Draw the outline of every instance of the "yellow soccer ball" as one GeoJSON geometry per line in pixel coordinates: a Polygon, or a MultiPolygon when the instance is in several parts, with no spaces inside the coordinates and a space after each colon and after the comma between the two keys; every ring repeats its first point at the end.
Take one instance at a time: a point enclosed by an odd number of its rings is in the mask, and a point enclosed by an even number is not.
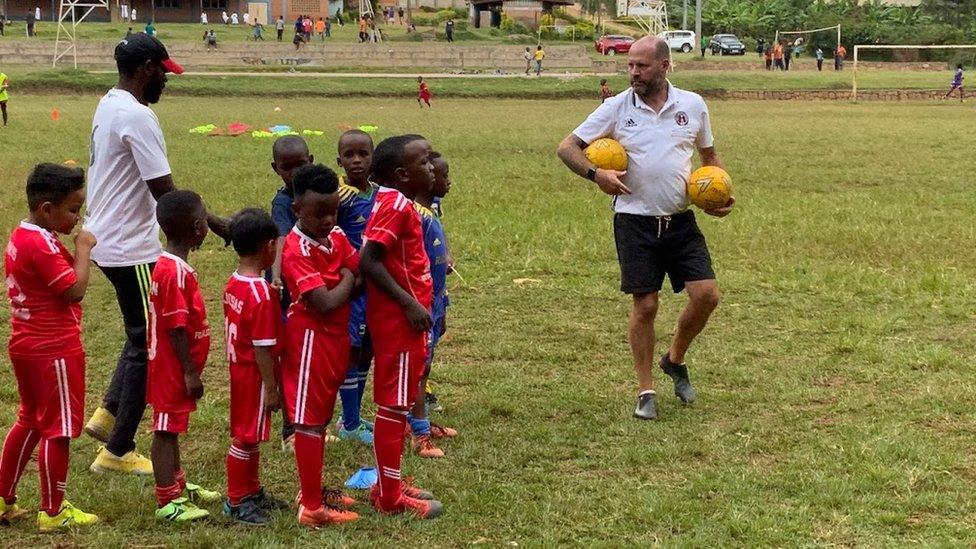
{"type": "Polygon", "coordinates": [[[601,138],[596,140],[586,147],[584,151],[587,158],[598,168],[607,170],[626,171],[628,164],[628,158],[627,153],[623,146],[616,140],[609,138],[601,138]]]}
{"type": "Polygon", "coordinates": [[[703,166],[691,174],[687,184],[687,191],[690,201],[703,210],[711,210],[725,206],[730,199],[732,191],[732,182],[728,172],[716,166],[703,166]]]}

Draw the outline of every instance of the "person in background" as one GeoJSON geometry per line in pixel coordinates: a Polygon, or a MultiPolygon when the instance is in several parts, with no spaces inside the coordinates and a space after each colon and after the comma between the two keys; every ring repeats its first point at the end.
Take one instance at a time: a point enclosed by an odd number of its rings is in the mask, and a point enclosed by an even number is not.
{"type": "Polygon", "coordinates": [[[145,29],[145,33],[150,36],[155,36],[156,34],[156,30],[153,21],[149,21],[146,26],[145,29]]]}
{"type": "Polygon", "coordinates": [[[783,47],[781,42],[776,42],[773,49],[773,55],[774,65],[776,70],[784,70],[784,62],[783,58],[784,56],[783,47]]]}
{"type": "Polygon", "coordinates": [[[702,35],[700,42],[700,45],[701,57],[704,58],[706,49],[707,49],[709,41],[708,42],[708,37],[702,35]]]}
{"type": "Polygon", "coordinates": [[[277,41],[281,42],[283,37],[283,33],[285,26],[283,16],[279,15],[279,17],[276,22],[275,25],[277,36],[277,41]]]}
{"type": "Polygon", "coordinates": [[[130,12],[130,22],[136,22],[137,18],[137,12],[136,8],[133,7],[130,12]]]}
{"type": "Polygon", "coordinates": [[[206,13],[207,12],[202,12],[200,17],[200,21],[202,25],[207,25],[208,23],[208,17],[206,13]]]}
{"type": "Polygon", "coordinates": [[[4,36],[5,19],[5,15],[1,13],[0,14],[0,36],[4,36]]]}
{"type": "Polygon", "coordinates": [[[223,23],[226,25],[229,25],[230,19],[226,11],[223,11],[221,15],[223,23]]]}
{"type": "Polygon", "coordinates": [[[531,68],[531,64],[533,59],[533,56],[529,47],[526,47],[523,54],[523,58],[525,62],[525,75],[528,76],[530,72],[531,68]]]}
{"type": "Polygon", "coordinates": [[[758,55],[762,56],[763,55],[765,51],[765,47],[766,43],[764,38],[760,37],[757,41],[756,51],[758,55]]]}
{"type": "Polygon", "coordinates": [[[214,31],[211,29],[204,33],[204,39],[207,51],[217,50],[217,39],[214,31]]]}
{"type": "Polygon", "coordinates": [[[400,25],[403,25],[404,11],[403,6],[399,7],[397,11],[398,19],[400,25]]]}
{"type": "Polygon", "coordinates": [[[613,93],[609,87],[606,78],[600,80],[600,87],[601,103],[606,101],[608,99],[613,96],[613,93]]]}
{"type": "MultiPolygon", "coordinates": [[[[954,90],[958,89],[959,91],[960,102],[963,102],[963,81],[964,77],[962,64],[958,64],[949,90],[943,99],[948,99],[952,94],[954,90]]],[[[0,86],[2,86],[3,76],[0,74],[0,86]]]]}
{"type": "Polygon", "coordinates": [[[764,48],[764,52],[765,66],[766,70],[772,70],[772,48],[768,43],[764,48]]]}
{"type": "Polygon", "coordinates": [[[7,126],[8,118],[7,108],[9,83],[9,78],[0,70],[0,114],[2,114],[2,118],[3,126],[7,126]]]}
{"type": "Polygon", "coordinates": [[[446,37],[448,42],[453,42],[454,27],[455,25],[454,21],[450,18],[445,25],[445,31],[446,37]]]}
{"type": "Polygon", "coordinates": [[[545,53],[541,45],[538,45],[535,53],[534,54],[534,58],[536,65],[536,73],[537,77],[541,77],[542,66],[543,60],[545,57],[545,53]]]}
{"type": "Polygon", "coordinates": [[[33,12],[28,11],[26,22],[26,32],[28,37],[36,36],[35,29],[35,23],[36,19],[33,12]]]}
{"type": "Polygon", "coordinates": [[[835,70],[843,70],[843,65],[845,57],[847,52],[845,47],[840,43],[835,50],[835,70]]]}
{"type": "Polygon", "coordinates": [[[817,68],[818,72],[822,71],[822,67],[824,59],[824,53],[822,49],[818,46],[815,52],[815,55],[817,64],[817,68]]]}
{"type": "Polygon", "coordinates": [[[259,21],[255,19],[253,26],[253,39],[256,41],[261,40],[259,41],[264,41],[263,34],[263,26],[259,21]]]}
{"type": "Polygon", "coordinates": [[[315,24],[314,29],[320,40],[324,42],[325,38],[325,22],[322,17],[319,17],[315,24]]]}
{"type": "Polygon", "coordinates": [[[239,20],[238,14],[235,12],[231,14],[231,25],[238,25],[240,21],[239,20]]]}
{"type": "Polygon", "coordinates": [[[36,21],[41,21],[42,17],[41,10],[39,6],[36,6],[34,12],[34,16],[36,21]]]}
{"type": "Polygon", "coordinates": [[[133,34],[134,34],[133,31],[132,27],[128,27],[125,37],[126,40],[130,39],[133,34]]]}
{"type": "Polygon", "coordinates": [[[794,49],[793,45],[788,45],[784,48],[784,70],[789,72],[794,49]]]}
{"type": "Polygon", "coordinates": [[[325,20],[325,30],[324,34],[325,38],[327,38],[331,37],[332,22],[330,17],[326,17],[325,20]]]}

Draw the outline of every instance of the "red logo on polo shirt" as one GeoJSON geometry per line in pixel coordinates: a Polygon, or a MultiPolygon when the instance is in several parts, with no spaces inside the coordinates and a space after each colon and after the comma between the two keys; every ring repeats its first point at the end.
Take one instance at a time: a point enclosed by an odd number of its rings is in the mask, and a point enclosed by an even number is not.
{"type": "Polygon", "coordinates": [[[682,111],[680,111],[675,114],[675,122],[680,126],[686,126],[689,122],[687,114],[682,111]]]}

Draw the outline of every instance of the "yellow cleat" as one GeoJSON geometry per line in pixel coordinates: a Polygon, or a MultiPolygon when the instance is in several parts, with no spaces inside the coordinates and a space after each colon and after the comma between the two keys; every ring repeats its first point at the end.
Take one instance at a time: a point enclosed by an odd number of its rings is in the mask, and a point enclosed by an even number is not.
{"type": "Polygon", "coordinates": [[[153,474],[152,461],[133,450],[120,457],[116,456],[102,446],[95,460],[89,468],[91,472],[96,473],[116,472],[144,476],[148,476],[153,474]]]}
{"type": "Polygon", "coordinates": [[[19,507],[16,503],[7,504],[3,498],[0,498],[0,524],[8,524],[12,521],[17,519],[27,514],[27,510],[19,507]]]}
{"type": "Polygon", "coordinates": [[[96,515],[92,514],[86,513],[74,507],[71,503],[64,501],[61,506],[59,513],[53,517],[49,516],[46,512],[42,511],[38,513],[38,526],[41,531],[51,531],[65,529],[80,526],[87,526],[97,523],[99,519],[96,515]]]}
{"type": "Polygon", "coordinates": [[[84,428],[84,433],[97,440],[107,444],[111,433],[114,429],[115,421],[115,416],[111,414],[108,410],[102,407],[98,407],[84,428]]]}

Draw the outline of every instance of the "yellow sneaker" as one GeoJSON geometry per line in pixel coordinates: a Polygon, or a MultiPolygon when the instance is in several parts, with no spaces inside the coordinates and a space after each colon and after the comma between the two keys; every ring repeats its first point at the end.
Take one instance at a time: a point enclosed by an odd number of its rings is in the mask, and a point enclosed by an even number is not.
{"type": "Polygon", "coordinates": [[[137,452],[132,451],[120,457],[116,456],[102,446],[95,460],[89,468],[91,472],[96,473],[115,472],[145,476],[153,475],[152,461],[137,452]]]}
{"type": "Polygon", "coordinates": [[[111,414],[108,410],[102,407],[98,407],[84,428],[84,432],[91,437],[103,443],[108,443],[110,435],[114,428],[115,422],[115,416],[111,414]]]}
{"type": "Polygon", "coordinates": [[[15,503],[7,504],[3,498],[0,498],[0,524],[8,524],[12,521],[21,517],[29,512],[25,509],[21,508],[15,503]]]}
{"type": "Polygon", "coordinates": [[[42,511],[38,512],[38,526],[41,531],[50,531],[64,529],[79,526],[87,526],[97,523],[99,519],[96,515],[92,514],[86,513],[74,507],[71,503],[64,501],[61,506],[59,513],[53,517],[42,511]]]}

